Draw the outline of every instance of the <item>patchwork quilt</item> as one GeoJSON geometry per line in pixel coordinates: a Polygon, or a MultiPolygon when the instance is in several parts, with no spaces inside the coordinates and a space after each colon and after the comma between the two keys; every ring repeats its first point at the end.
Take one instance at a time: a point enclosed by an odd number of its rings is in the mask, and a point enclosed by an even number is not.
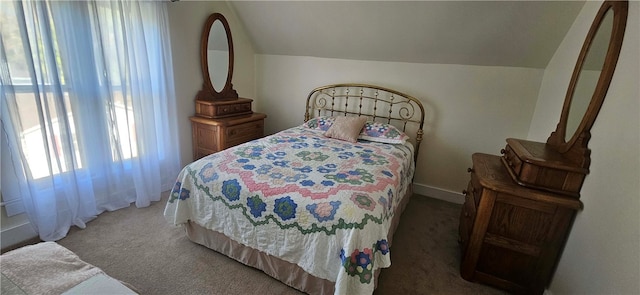
{"type": "Polygon", "coordinates": [[[222,233],[237,242],[295,264],[314,276],[336,282],[336,294],[371,294],[374,289],[373,274],[376,269],[391,266],[387,234],[396,208],[407,191],[414,173],[413,148],[410,144],[394,144],[371,142],[362,140],[352,143],[324,137],[322,131],[299,126],[207,156],[185,167],[178,177],[163,214],[170,224],[179,225],[190,220],[208,229],[222,233]]]}

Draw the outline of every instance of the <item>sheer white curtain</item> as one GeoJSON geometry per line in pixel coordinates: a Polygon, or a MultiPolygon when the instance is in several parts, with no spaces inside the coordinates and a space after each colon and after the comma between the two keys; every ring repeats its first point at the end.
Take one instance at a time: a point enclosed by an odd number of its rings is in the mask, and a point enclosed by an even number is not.
{"type": "Polygon", "coordinates": [[[170,189],[180,168],[175,115],[175,104],[166,2],[151,1],[0,1],[0,77],[2,117],[2,195],[9,215],[25,211],[41,239],[49,241],[63,238],[72,224],[84,229],[86,222],[106,210],[117,210],[135,202],[137,207],[144,207],[160,199],[161,191],[170,189]]]}

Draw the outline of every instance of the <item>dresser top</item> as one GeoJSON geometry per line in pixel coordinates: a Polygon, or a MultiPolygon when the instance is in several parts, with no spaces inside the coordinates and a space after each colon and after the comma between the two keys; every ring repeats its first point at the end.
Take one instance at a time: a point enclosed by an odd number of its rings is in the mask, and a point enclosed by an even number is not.
{"type": "Polygon", "coordinates": [[[576,209],[582,209],[583,205],[580,200],[563,195],[535,189],[528,188],[520,185],[513,181],[513,180],[502,163],[499,156],[480,153],[475,153],[472,155],[473,165],[473,172],[477,177],[481,185],[486,188],[500,192],[518,196],[524,198],[556,204],[556,205],[576,209]]]}
{"type": "Polygon", "coordinates": [[[588,174],[589,170],[572,161],[559,152],[549,144],[545,143],[512,138],[508,138],[506,141],[522,161],[534,164],[540,166],[547,167],[584,174],[588,174]]]}

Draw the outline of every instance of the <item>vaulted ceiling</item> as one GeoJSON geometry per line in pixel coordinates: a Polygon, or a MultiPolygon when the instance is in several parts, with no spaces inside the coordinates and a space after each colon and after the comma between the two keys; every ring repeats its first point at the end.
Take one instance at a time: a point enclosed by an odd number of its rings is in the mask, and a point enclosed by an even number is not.
{"type": "Polygon", "coordinates": [[[569,29],[585,1],[231,1],[230,5],[240,19],[253,42],[258,54],[287,55],[398,62],[475,65],[545,68],[569,29]]]}

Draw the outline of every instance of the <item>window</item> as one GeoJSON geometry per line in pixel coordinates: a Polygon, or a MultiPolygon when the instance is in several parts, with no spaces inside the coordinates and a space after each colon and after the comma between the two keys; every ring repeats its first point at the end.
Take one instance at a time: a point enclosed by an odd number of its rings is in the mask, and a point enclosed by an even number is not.
{"type": "MultiPolygon", "coordinates": [[[[65,81],[65,67],[62,63],[62,58],[50,7],[37,19],[27,19],[33,15],[16,13],[18,1],[3,2],[0,16],[2,25],[1,32],[12,86],[16,96],[18,119],[21,130],[19,134],[23,153],[32,178],[36,179],[68,171],[73,168],[82,168],[84,155],[80,153],[74,110],[70,100],[69,87],[65,81]],[[65,143],[73,146],[69,149],[75,151],[70,155],[63,151],[65,143]],[[56,164],[49,169],[48,158],[55,158],[56,164]],[[32,59],[37,67],[30,69],[28,59],[32,59]],[[18,22],[25,22],[26,26],[20,26],[18,22]],[[24,15],[26,19],[19,19],[19,15],[24,15]],[[63,119],[67,124],[60,124],[63,119]],[[41,23],[48,20],[47,24],[41,23]]],[[[102,94],[109,97],[102,102],[106,121],[104,127],[108,135],[112,161],[121,161],[138,156],[132,96],[130,89],[123,88],[120,68],[126,65],[119,62],[105,63],[99,60],[118,61],[118,51],[125,50],[121,36],[122,27],[114,26],[113,20],[121,17],[118,11],[113,11],[108,2],[97,2],[97,9],[89,10],[92,27],[98,28],[92,38],[92,45],[86,48],[101,51],[96,53],[96,76],[100,84],[109,90],[102,94]],[[94,14],[100,14],[105,23],[97,23],[98,18],[94,14]],[[101,65],[105,65],[106,69],[101,69],[101,65]],[[106,40],[101,42],[100,36],[106,40]]],[[[24,9],[37,9],[25,3],[24,9]]]]}
{"type": "Polygon", "coordinates": [[[84,223],[104,211],[128,207],[133,201],[140,208],[159,200],[161,191],[170,189],[180,168],[179,147],[176,138],[175,102],[166,3],[159,1],[0,1],[0,105],[2,128],[2,159],[2,179],[3,197],[8,216],[26,211],[43,241],[62,239],[72,224],[83,228],[84,223]]]}

